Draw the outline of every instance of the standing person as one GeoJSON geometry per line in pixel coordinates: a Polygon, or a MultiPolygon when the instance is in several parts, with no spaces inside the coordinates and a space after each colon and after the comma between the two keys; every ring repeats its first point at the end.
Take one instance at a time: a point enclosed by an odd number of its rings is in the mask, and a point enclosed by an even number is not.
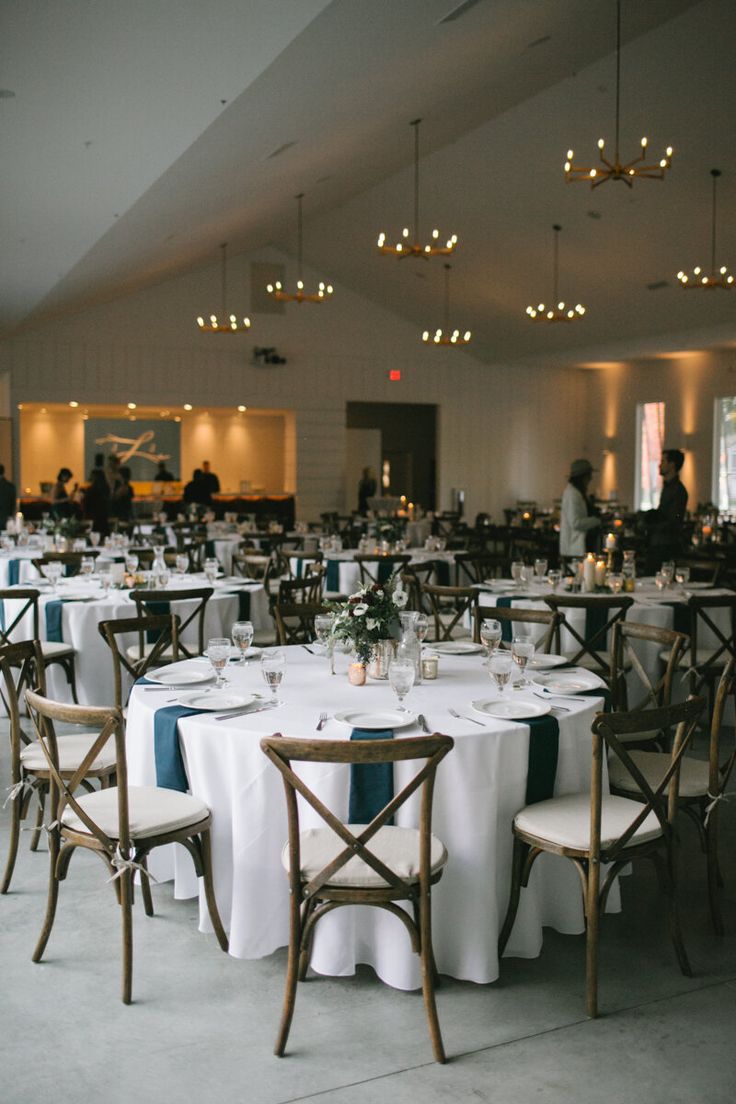
{"type": "Polygon", "coordinates": [[[104,461],[104,455],[100,453],[95,455],[95,463],[89,477],[89,482],[84,492],[84,516],[92,521],[94,530],[104,536],[109,532],[110,491],[105,472],[104,461]]]}
{"type": "Polygon", "coordinates": [[[170,482],[175,481],[175,477],[172,472],[168,470],[164,460],[160,460],[155,475],[154,473],[153,482],[170,482]]]}
{"type": "Polygon", "coordinates": [[[201,474],[203,481],[207,488],[210,496],[210,503],[212,494],[216,494],[220,492],[220,483],[217,475],[210,470],[210,462],[206,460],[202,462],[201,474]]]}
{"type": "Polygon", "coordinates": [[[59,472],[51,493],[51,513],[54,518],[72,517],[76,512],[74,502],[78,489],[78,484],[75,483],[70,494],[67,486],[74,475],[70,469],[62,467],[59,472]]]}
{"type": "Polygon", "coordinates": [[[0,464],[0,530],[5,530],[8,519],[14,516],[16,512],[17,494],[15,485],[6,479],[4,465],[0,464]]]}
{"type": "Polygon", "coordinates": [[[659,471],[663,484],[658,507],[645,513],[644,520],[649,539],[646,572],[652,574],[658,570],[662,563],[675,557],[684,549],[684,524],[689,493],[679,478],[685,457],[680,449],[665,449],[662,453],[659,471]]]}
{"type": "Polygon", "coordinates": [[[377,487],[377,483],[374,471],[369,466],[363,469],[361,480],[358,486],[358,513],[364,517],[368,509],[368,499],[375,496],[377,487]]]}
{"type": "Polygon", "coordinates": [[[586,536],[601,527],[601,519],[593,512],[594,508],[588,494],[594,468],[587,459],[575,459],[571,465],[569,479],[562,496],[560,532],[560,556],[564,558],[584,556],[586,551],[586,536]]]}
{"type": "Polygon", "coordinates": [[[204,478],[204,474],[201,469],[194,469],[192,480],[185,485],[183,493],[183,501],[187,504],[195,504],[207,506],[212,504],[211,494],[208,486],[204,478]]]}
{"type": "Polygon", "coordinates": [[[131,483],[131,469],[126,466],[121,466],[118,473],[119,479],[114,498],[114,506],[115,514],[120,521],[128,521],[132,520],[133,512],[133,500],[135,493],[131,483]]]}

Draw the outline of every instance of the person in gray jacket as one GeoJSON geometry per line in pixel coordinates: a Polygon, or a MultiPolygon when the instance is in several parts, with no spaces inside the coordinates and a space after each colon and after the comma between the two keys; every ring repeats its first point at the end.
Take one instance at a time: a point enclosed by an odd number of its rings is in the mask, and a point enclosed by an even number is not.
{"type": "Polygon", "coordinates": [[[580,458],[573,461],[571,465],[569,479],[562,496],[560,532],[560,557],[565,558],[584,556],[586,552],[586,536],[593,530],[600,528],[601,520],[592,510],[588,492],[594,470],[589,460],[580,458]]]}

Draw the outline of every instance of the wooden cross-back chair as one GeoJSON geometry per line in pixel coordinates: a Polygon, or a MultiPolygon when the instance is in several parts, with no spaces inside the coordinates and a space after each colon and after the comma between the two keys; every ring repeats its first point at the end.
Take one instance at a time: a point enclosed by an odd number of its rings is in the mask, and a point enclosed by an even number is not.
{"type": "Polygon", "coordinates": [[[460,636],[469,636],[473,633],[474,611],[478,601],[479,591],[471,587],[456,587],[425,584],[421,588],[423,597],[428,600],[434,624],[434,642],[442,642],[452,640],[460,636]],[[464,625],[467,619],[468,626],[464,625]]]}
{"type": "Polygon", "coordinates": [[[377,582],[384,584],[392,584],[401,573],[405,571],[411,560],[411,554],[392,554],[356,553],[353,560],[359,567],[361,585],[371,585],[377,582]]]}
{"type": "Polygon", "coordinates": [[[441,734],[389,740],[342,741],[285,739],[278,735],[261,740],[261,748],[283,777],[290,835],[282,857],[290,882],[290,940],[284,1008],[274,1053],[284,1054],[294,1009],[297,981],[305,978],[309,963],[314,927],[322,916],[344,905],[371,905],[386,910],[403,923],[409,934],[413,950],[420,955],[424,999],[435,1060],[446,1061],[434,996],[436,975],[431,936],[431,888],[440,878],[447,859],[446,848],[431,832],[432,800],[437,766],[453,746],[453,739],[441,734]],[[346,825],[324,804],[293,767],[292,763],[325,763],[344,764],[407,763],[422,759],[423,763],[406,785],[377,812],[368,825],[346,825]],[[397,828],[388,823],[397,811],[417,790],[420,794],[419,828],[397,828]],[[298,796],[314,809],[326,826],[301,833],[298,796]],[[396,903],[409,902],[413,916],[396,903]]]}
{"type": "Polygon", "coordinates": [[[132,999],[132,914],[134,875],[137,870],[141,875],[142,893],[146,915],[154,914],[147,867],[147,855],[157,846],[178,841],[191,853],[197,875],[202,878],[210,918],[221,949],[228,951],[228,941],[219,916],[212,879],[210,837],[211,814],[209,808],[196,796],[169,789],[128,786],[123,715],[119,707],[70,706],[51,700],[34,691],[26,691],[26,701],[48,769],[50,783],[49,882],[45,919],[32,959],[38,963],[43,956],[55,918],[60,882],[64,880],[75,848],[86,848],[101,857],[112,880],[121,910],[123,943],[122,1000],[128,1005],[132,999]],[[62,737],[56,737],[55,722],[70,723],[98,730],[76,771],[69,778],[61,771],[59,749],[62,737]],[[116,785],[80,796],[76,791],[96,758],[111,741],[115,754],[116,785]]]}
{"type": "MultiPolygon", "coordinates": [[[[710,725],[708,760],[685,756],[680,764],[678,806],[696,825],[706,860],[708,895],[712,924],[717,935],[724,935],[724,928],[718,890],[723,884],[718,855],[718,834],[719,810],[736,761],[736,742],[729,737],[730,750],[724,753],[722,746],[725,736],[723,724],[724,713],[729,700],[733,700],[736,687],[736,659],[730,658],[719,682],[710,725]]],[[[669,757],[667,752],[635,749],[631,751],[631,759],[652,789],[668,767],[669,757]]],[[[641,800],[641,791],[635,779],[616,762],[610,765],[609,774],[611,792],[641,800]]]]}
{"type": "Polygon", "coordinates": [[[115,705],[124,709],[130,692],[123,694],[123,672],[127,672],[133,682],[142,677],[151,669],[179,659],[179,642],[178,638],[180,619],[176,614],[148,615],[144,616],[109,620],[98,623],[98,631],[110,649],[113,662],[115,705]],[[138,658],[132,658],[128,653],[132,648],[121,647],[118,638],[134,634],[138,640],[138,658]],[[145,650],[146,638],[150,634],[156,636],[149,651],[145,650]]]}
{"type": "Polygon", "coordinates": [[[293,604],[301,602],[317,603],[321,600],[325,573],[325,567],[321,564],[316,564],[300,578],[284,579],[279,580],[278,597],[278,604],[293,604]]]}
{"type": "Polygon", "coordinates": [[[708,688],[711,704],[715,699],[714,688],[729,661],[736,656],[736,593],[718,595],[693,595],[688,599],[690,647],[680,659],[680,666],[688,669],[690,693],[702,693],[704,687],[708,688]]]}
{"type": "Polygon", "coordinates": [[[317,615],[329,612],[328,608],[318,602],[299,601],[290,603],[276,602],[273,608],[273,615],[276,627],[278,644],[283,646],[293,644],[308,644],[313,642],[316,638],[314,626],[314,620],[317,615]]]}
{"type": "Polygon", "coordinates": [[[420,563],[409,563],[402,571],[400,577],[403,588],[407,594],[407,602],[406,609],[426,613],[430,612],[430,607],[428,599],[423,599],[422,587],[429,583],[434,574],[436,564],[432,561],[427,561],[420,563]]]}
{"type": "Polygon", "coordinates": [[[572,794],[528,805],[516,814],[513,824],[514,846],[509,904],[498,942],[499,959],[511,935],[522,887],[526,886],[535,860],[545,852],[569,858],[578,870],[583,890],[586,924],[586,1012],[591,1018],[598,1015],[598,958],[599,924],[611,886],[624,867],[638,858],[650,858],[655,864],[662,889],[668,898],[669,928],[681,972],[691,977],[691,970],[680,930],[676,896],[674,823],[678,801],[678,780],[683,756],[691,740],[704,706],[703,698],[692,698],[681,704],[644,712],[598,714],[592,726],[592,764],[590,793],[572,794]],[[640,731],[646,724],[663,731],[676,730],[670,755],[658,781],[650,785],[621,737],[640,731]],[[620,763],[621,771],[635,782],[641,796],[637,799],[604,793],[603,770],[605,760],[620,763]],[[601,885],[601,868],[608,865],[601,885]]]}
{"type": "Polygon", "coordinates": [[[263,581],[267,567],[270,562],[270,556],[260,552],[248,542],[244,542],[232,556],[232,574],[256,581],[263,581]]]}
{"type": "Polygon", "coordinates": [[[600,675],[607,683],[611,675],[611,656],[608,650],[608,634],[616,622],[623,619],[634,601],[629,595],[554,595],[544,599],[547,605],[561,617],[557,628],[554,649],[556,653],[565,654],[570,664],[585,667],[600,675]],[[583,625],[581,630],[567,614],[582,611],[583,625]],[[573,642],[571,647],[562,649],[563,631],[569,633],[573,642]],[[588,625],[589,614],[593,623],[592,629],[588,625]]]}
{"type": "Polygon", "coordinates": [[[61,563],[66,577],[76,576],[80,571],[82,559],[96,559],[101,553],[101,549],[91,548],[84,551],[74,552],[47,552],[31,561],[43,578],[47,578],[44,568],[50,563],[61,563]]]}
{"type": "Polygon", "coordinates": [[[288,569],[290,578],[295,579],[300,579],[306,575],[314,572],[314,569],[322,565],[324,561],[324,553],[320,549],[309,553],[300,551],[298,552],[291,552],[288,557],[288,569]]]}
{"type": "MultiPolygon", "coordinates": [[[[7,859],[0,889],[4,895],[9,889],[16,861],[22,823],[28,815],[33,797],[37,799],[37,816],[30,843],[31,851],[37,850],[44,819],[45,802],[49,787],[49,768],[39,744],[24,728],[20,713],[25,690],[45,686],[43,658],[38,641],[26,641],[0,647],[0,675],[3,699],[8,715],[10,746],[10,834],[7,859]]],[[[77,771],[89,748],[92,737],[74,734],[60,737],[58,743],[60,772],[67,778],[77,771]]],[[[109,785],[115,773],[115,757],[111,748],[105,746],[93,761],[78,784],[91,793],[94,780],[102,787],[109,785]]]]}
{"type": "MultiPolygon", "coordinates": [[[[0,588],[0,601],[4,615],[0,622],[0,646],[6,646],[18,641],[18,637],[21,633],[24,639],[40,641],[39,623],[39,590],[29,587],[0,588]],[[11,619],[8,602],[18,603],[11,619]],[[26,619],[30,618],[30,626],[26,619]]],[[[56,663],[61,666],[72,694],[73,700],[77,701],[75,661],[76,652],[72,645],[59,641],[43,641],[39,643],[45,669],[56,663]]]]}
{"type": "Polygon", "coordinates": [[[505,555],[491,552],[468,551],[455,553],[455,563],[457,570],[457,579],[458,585],[466,585],[479,584],[490,578],[505,577],[510,577],[510,561],[505,555]]]}
{"type": "Polygon", "coordinates": [[[494,619],[511,626],[510,638],[513,634],[513,623],[542,626],[541,633],[533,637],[536,651],[549,654],[554,643],[561,618],[559,614],[548,609],[536,608],[483,606],[479,604],[482,599],[482,594],[473,611],[474,617],[473,638],[477,644],[481,641],[480,628],[482,621],[487,618],[494,619]]]}
{"type": "MultiPolygon", "coordinates": [[[[687,635],[671,629],[626,621],[616,621],[612,633],[610,687],[612,692],[611,703],[613,712],[640,711],[670,706],[674,679],[681,657],[689,643],[687,635]],[[657,648],[664,667],[662,675],[652,680],[638,652],[643,645],[657,648]]],[[[670,734],[648,729],[638,734],[628,734],[620,738],[628,743],[649,744],[653,741],[663,744],[669,741],[670,734]]]]}
{"type": "MultiPolygon", "coordinates": [[[[174,610],[179,615],[178,638],[178,649],[186,659],[204,654],[205,645],[204,630],[205,615],[207,604],[214,591],[212,587],[195,587],[186,589],[138,590],[131,592],[138,618],[147,617],[174,610]],[[186,645],[182,638],[189,625],[196,631],[196,645],[186,645]],[[184,603],[190,603],[191,607],[188,611],[182,608],[184,603]]],[[[141,640],[127,650],[128,657],[133,661],[141,659],[155,647],[155,640],[141,640]]],[[[169,662],[173,655],[168,651],[159,656],[169,662]]],[[[153,636],[153,626],[148,636],[153,636]]]]}
{"type": "Polygon", "coordinates": [[[171,527],[174,533],[177,545],[177,550],[181,552],[185,551],[184,546],[192,543],[192,542],[206,539],[207,531],[207,527],[205,523],[193,522],[174,522],[171,527]]]}
{"type": "MultiPolygon", "coordinates": [[[[150,570],[153,564],[155,556],[155,552],[153,548],[149,546],[131,547],[129,551],[138,557],[139,565],[143,570],[150,570]]],[[[178,551],[175,546],[164,546],[164,559],[166,566],[172,570],[175,568],[178,551]]]]}

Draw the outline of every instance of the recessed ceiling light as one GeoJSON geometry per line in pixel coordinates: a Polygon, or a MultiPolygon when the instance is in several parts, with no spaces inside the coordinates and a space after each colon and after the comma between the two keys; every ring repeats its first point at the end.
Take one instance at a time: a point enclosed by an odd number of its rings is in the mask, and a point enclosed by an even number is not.
{"type": "Polygon", "coordinates": [[[188,403],[184,403],[186,404],[183,404],[183,409],[186,411],[191,411],[192,409],[192,405],[188,403]]]}
{"type": "Polygon", "coordinates": [[[17,409],[20,410],[24,409],[23,408],[23,404],[22,403],[18,403],[17,405],[17,409]]]}
{"type": "Polygon", "coordinates": [[[239,405],[237,409],[241,413],[246,412],[247,408],[245,405],[239,405]]]}
{"type": "Polygon", "coordinates": [[[68,405],[72,408],[77,408],[80,404],[76,401],[70,401],[68,405]]]}
{"type": "Polygon", "coordinates": [[[181,417],[179,416],[175,416],[174,419],[174,421],[178,423],[181,422],[181,417]]]}
{"type": "Polygon", "coordinates": [[[134,402],[129,402],[128,401],[127,406],[129,410],[134,410],[137,408],[137,404],[134,402]]]}

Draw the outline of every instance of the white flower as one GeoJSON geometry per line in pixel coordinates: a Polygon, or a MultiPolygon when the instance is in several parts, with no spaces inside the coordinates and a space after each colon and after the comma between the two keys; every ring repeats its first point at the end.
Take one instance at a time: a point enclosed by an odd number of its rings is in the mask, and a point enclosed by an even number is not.
{"type": "Polygon", "coordinates": [[[366,618],[366,626],[368,630],[372,630],[378,627],[379,622],[372,618],[366,618]]]}
{"type": "Polygon", "coordinates": [[[399,608],[403,608],[407,603],[408,599],[408,595],[402,590],[397,590],[394,594],[393,599],[395,605],[399,608]]]}
{"type": "Polygon", "coordinates": [[[353,608],[353,617],[364,615],[368,610],[368,605],[364,603],[358,603],[353,608]]]}

